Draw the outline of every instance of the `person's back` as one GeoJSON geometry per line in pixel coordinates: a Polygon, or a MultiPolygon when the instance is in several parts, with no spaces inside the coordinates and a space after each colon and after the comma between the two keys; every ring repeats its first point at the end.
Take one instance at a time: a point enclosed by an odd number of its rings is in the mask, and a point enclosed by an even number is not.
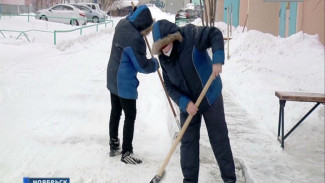
{"type": "Polygon", "coordinates": [[[112,44],[110,57],[108,65],[107,80],[107,88],[113,93],[117,95],[118,91],[117,90],[117,80],[116,78],[118,70],[117,68],[119,67],[122,53],[124,48],[129,46],[133,46],[131,44],[135,38],[136,37],[138,37],[138,33],[140,35],[139,31],[133,26],[132,26],[131,22],[126,19],[123,19],[118,22],[115,29],[115,32],[112,44]]]}
{"type": "Polygon", "coordinates": [[[152,62],[152,59],[146,59],[146,46],[143,37],[146,34],[150,32],[153,21],[149,9],[144,5],[137,8],[137,9],[124,19],[120,20],[115,29],[114,37],[112,43],[111,53],[108,65],[107,72],[107,87],[110,91],[112,93],[119,96],[123,94],[121,97],[131,99],[136,99],[138,95],[133,93],[136,93],[137,83],[132,83],[136,85],[136,87],[132,88],[125,88],[125,86],[129,84],[119,80],[119,75],[124,73],[117,73],[124,69],[127,74],[133,74],[137,72],[148,73],[153,72],[158,68],[158,63],[152,62]],[[123,59],[133,64],[135,67],[127,67],[127,64],[125,64],[126,68],[121,68],[121,64],[123,59]],[[118,90],[122,87],[126,89],[124,90],[118,90]],[[123,86],[118,86],[120,82],[123,86]],[[125,91],[129,89],[133,91],[125,91]],[[135,68],[136,70],[132,69],[135,68]]]}
{"type": "Polygon", "coordinates": [[[137,8],[127,16],[127,18],[120,20],[116,27],[114,37],[112,43],[111,53],[107,69],[107,87],[110,92],[111,98],[111,110],[109,127],[110,141],[110,156],[112,157],[122,153],[121,161],[125,163],[134,164],[142,163],[141,160],[133,155],[133,145],[132,145],[134,130],[134,126],[136,115],[136,100],[138,96],[137,88],[139,84],[137,77],[137,72],[146,73],[150,73],[155,72],[158,68],[158,62],[156,58],[147,59],[146,54],[146,45],[143,36],[150,32],[153,21],[151,15],[150,11],[147,6],[143,5],[137,8]],[[120,152],[120,145],[118,135],[119,122],[121,115],[123,109],[125,116],[123,131],[123,137],[122,152],[120,152]]]}

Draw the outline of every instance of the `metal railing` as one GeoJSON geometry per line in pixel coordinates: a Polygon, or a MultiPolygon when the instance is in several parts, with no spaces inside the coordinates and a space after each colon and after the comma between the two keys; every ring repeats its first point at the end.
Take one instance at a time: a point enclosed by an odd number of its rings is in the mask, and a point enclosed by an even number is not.
{"type": "MultiPolygon", "coordinates": [[[[82,35],[83,29],[96,26],[96,32],[98,32],[98,28],[99,26],[104,24],[106,29],[108,24],[112,23],[112,28],[114,25],[114,24],[112,20],[105,20],[105,21],[98,23],[97,23],[90,25],[84,25],[77,28],[72,29],[68,30],[58,30],[50,31],[34,29],[22,31],[20,30],[16,30],[0,29],[0,32],[3,37],[6,38],[4,32],[16,32],[21,33],[15,38],[17,39],[21,37],[22,36],[26,37],[26,38],[30,43],[30,39],[28,37],[27,32],[38,32],[53,33],[54,37],[54,45],[56,45],[57,41],[57,33],[63,33],[72,32],[80,30],[80,35],[82,35]]],[[[27,16],[28,22],[30,21],[29,18],[30,16],[34,17],[37,15],[27,15],[9,14],[5,14],[7,15],[2,14],[2,15],[0,13],[0,21],[2,16],[27,16]]],[[[65,19],[78,19],[76,18],[63,18],[65,19]]],[[[63,17],[50,17],[53,18],[61,18],[63,17]]]]}
{"type": "Polygon", "coordinates": [[[69,30],[54,30],[54,45],[56,45],[56,37],[57,33],[73,32],[79,30],[80,30],[80,35],[82,35],[82,30],[85,28],[93,27],[96,26],[96,32],[98,32],[98,26],[104,24],[105,24],[105,28],[106,28],[108,23],[112,23],[112,28],[113,26],[113,21],[111,20],[107,20],[107,21],[99,23],[98,23],[91,25],[81,26],[81,27],[69,30]]]}

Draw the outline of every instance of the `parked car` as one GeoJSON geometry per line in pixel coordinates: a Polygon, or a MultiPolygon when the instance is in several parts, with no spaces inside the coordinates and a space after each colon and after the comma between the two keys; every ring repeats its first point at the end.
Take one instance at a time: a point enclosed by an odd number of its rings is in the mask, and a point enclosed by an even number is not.
{"type": "Polygon", "coordinates": [[[58,4],[48,9],[39,10],[36,14],[35,18],[38,19],[49,21],[74,25],[82,25],[87,23],[86,13],[77,8],[71,5],[65,4],[58,4]]]}
{"type": "Polygon", "coordinates": [[[85,12],[86,14],[87,20],[88,22],[92,22],[97,23],[105,21],[105,17],[102,13],[97,11],[98,10],[93,10],[89,7],[85,5],[79,4],[70,4],[85,12]]]}
{"type": "Polygon", "coordinates": [[[95,3],[78,3],[84,5],[85,5],[89,7],[93,10],[97,10],[98,12],[102,13],[105,18],[105,20],[108,16],[105,11],[101,10],[99,6],[99,4],[95,3]]]}
{"type": "Polygon", "coordinates": [[[175,21],[180,20],[186,20],[190,22],[191,21],[192,21],[197,18],[197,14],[194,10],[190,9],[181,9],[178,11],[177,12],[175,16],[175,21]]]}

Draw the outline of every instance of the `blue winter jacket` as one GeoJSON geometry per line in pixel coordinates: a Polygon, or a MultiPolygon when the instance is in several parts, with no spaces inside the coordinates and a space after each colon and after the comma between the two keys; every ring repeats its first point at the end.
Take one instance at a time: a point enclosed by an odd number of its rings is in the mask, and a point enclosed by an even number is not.
{"type": "MultiPolygon", "coordinates": [[[[224,64],[224,47],[223,36],[220,30],[214,27],[198,27],[191,24],[179,28],[176,25],[165,20],[160,20],[153,25],[153,36],[155,44],[164,41],[164,37],[170,39],[175,32],[179,32],[182,38],[181,41],[172,39],[173,40],[173,48],[170,58],[160,53],[159,58],[163,73],[164,82],[170,96],[183,112],[186,112],[186,108],[189,101],[196,102],[204,86],[208,80],[212,72],[212,64],[217,63],[224,64]],[[212,47],[213,58],[211,59],[206,50],[212,47]]],[[[222,89],[222,84],[220,74],[212,83],[207,92],[199,107],[199,111],[203,111],[212,104],[213,104],[221,93],[222,89]]],[[[161,48],[160,44],[157,48],[161,48]]]]}
{"type": "Polygon", "coordinates": [[[111,50],[110,58],[108,63],[107,72],[107,87],[110,91],[112,93],[122,98],[131,99],[137,99],[138,96],[137,89],[139,82],[137,78],[137,72],[146,73],[151,73],[156,71],[158,67],[158,61],[155,59],[147,59],[146,54],[146,45],[141,32],[151,26],[153,22],[150,11],[147,6],[143,5],[138,7],[137,9],[124,19],[120,20],[116,27],[111,50]]]}

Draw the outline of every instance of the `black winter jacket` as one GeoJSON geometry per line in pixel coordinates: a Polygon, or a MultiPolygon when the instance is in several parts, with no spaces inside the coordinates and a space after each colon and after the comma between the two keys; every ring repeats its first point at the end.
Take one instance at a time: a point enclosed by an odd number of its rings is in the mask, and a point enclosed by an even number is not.
{"type": "Polygon", "coordinates": [[[107,87],[110,91],[110,92],[123,98],[130,99],[137,99],[138,96],[137,89],[139,82],[137,78],[137,72],[145,73],[149,73],[157,71],[158,66],[158,61],[155,59],[147,59],[146,54],[146,45],[141,32],[151,26],[153,21],[149,10],[147,6],[143,5],[138,7],[134,12],[130,14],[127,18],[120,20],[116,27],[111,50],[110,58],[108,63],[107,72],[107,87]]]}
{"type": "MultiPolygon", "coordinates": [[[[179,28],[174,24],[164,20],[154,24],[153,29],[153,33],[154,41],[157,42],[172,34],[176,31],[180,33],[182,37],[182,41],[181,42],[177,40],[173,41],[173,49],[170,57],[165,56],[164,54],[160,54],[159,58],[163,73],[164,82],[166,86],[168,93],[175,103],[179,105],[180,109],[184,112],[186,112],[186,107],[189,101],[197,102],[196,101],[212,72],[212,64],[217,63],[224,63],[224,49],[223,36],[220,30],[214,27],[197,27],[191,24],[187,25],[184,27],[179,28]],[[208,54],[207,49],[212,48],[213,57],[212,61],[208,54]]],[[[221,93],[222,87],[220,74],[212,83],[199,107],[200,112],[204,110],[214,102],[221,93]]]]}

